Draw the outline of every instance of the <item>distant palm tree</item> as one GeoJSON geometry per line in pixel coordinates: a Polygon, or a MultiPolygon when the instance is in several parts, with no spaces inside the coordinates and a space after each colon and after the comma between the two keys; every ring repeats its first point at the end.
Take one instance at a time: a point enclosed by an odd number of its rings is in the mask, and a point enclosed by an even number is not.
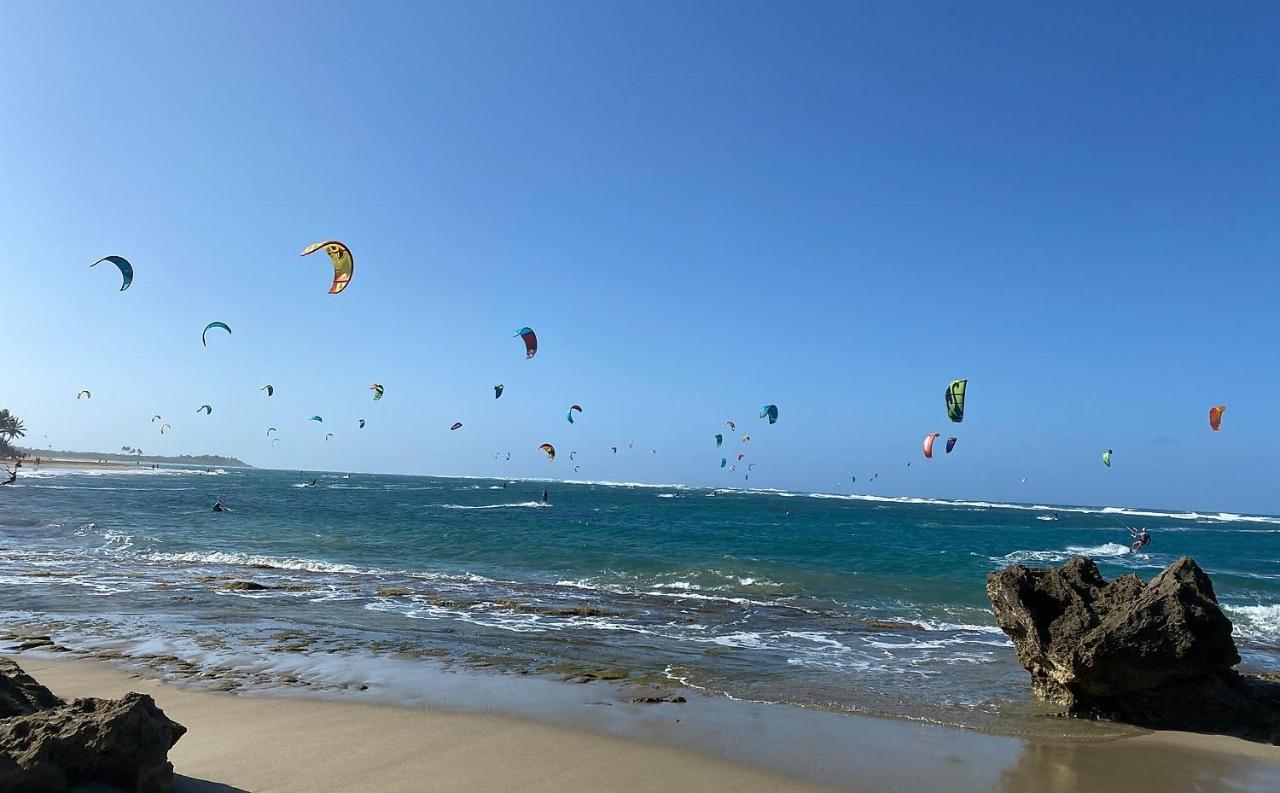
{"type": "Polygon", "coordinates": [[[11,441],[25,436],[25,428],[23,422],[6,409],[0,409],[0,440],[11,441]]]}

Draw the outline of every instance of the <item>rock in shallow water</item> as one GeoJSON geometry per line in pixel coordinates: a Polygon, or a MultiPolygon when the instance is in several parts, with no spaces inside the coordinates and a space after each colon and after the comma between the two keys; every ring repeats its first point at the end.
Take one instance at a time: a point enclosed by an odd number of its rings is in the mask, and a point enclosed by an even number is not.
{"type": "Polygon", "coordinates": [[[0,691],[23,690],[30,705],[23,714],[0,719],[0,791],[55,793],[89,782],[105,782],[129,793],[170,793],[174,770],[166,754],[187,729],[166,717],[148,694],[130,693],[118,700],[87,698],[64,703],[10,662],[0,663],[0,691]]]}
{"type": "Polygon", "coordinates": [[[1077,556],[1059,568],[1035,569],[1014,565],[988,574],[987,592],[1000,627],[1012,639],[1019,662],[1031,673],[1033,690],[1039,699],[1062,706],[1067,714],[1108,718],[1151,727],[1225,733],[1280,744],[1280,684],[1238,674],[1231,669],[1240,659],[1231,635],[1233,626],[1219,608],[1210,579],[1192,559],[1183,556],[1145,585],[1135,573],[1105,582],[1093,561],[1077,556]]]}

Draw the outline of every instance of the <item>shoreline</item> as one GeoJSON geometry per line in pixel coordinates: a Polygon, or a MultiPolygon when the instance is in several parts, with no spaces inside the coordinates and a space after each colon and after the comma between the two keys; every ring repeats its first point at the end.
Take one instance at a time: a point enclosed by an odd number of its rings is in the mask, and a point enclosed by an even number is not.
{"type": "MultiPolygon", "coordinates": [[[[9,654],[31,675],[63,697],[118,697],[132,689],[153,695],[168,715],[191,729],[170,754],[179,775],[248,791],[552,790],[559,791],[813,791],[931,790],[1020,792],[1116,789],[1142,793],[1183,789],[1189,779],[1201,780],[1200,791],[1268,790],[1280,785],[1280,748],[1227,737],[1171,732],[1144,732],[1123,737],[1019,738],[892,719],[840,714],[712,697],[692,699],[689,705],[609,703],[600,690],[543,681],[559,689],[531,690],[531,680],[488,676],[456,676],[452,704],[440,693],[450,685],[443,674],[421,676],[430,689],[421,701],[394,705],[354,692],[331,697],[304,692],[221,693],[158,680],[102,660],[24,653],[9,654]],[[276,742],[279,735],[291,736],[286,747],[276,742]],[[510,697],[516,685],[526,697],[510,697]]],[[[194,782],[175,791],[207,791],[194,782]]]]}

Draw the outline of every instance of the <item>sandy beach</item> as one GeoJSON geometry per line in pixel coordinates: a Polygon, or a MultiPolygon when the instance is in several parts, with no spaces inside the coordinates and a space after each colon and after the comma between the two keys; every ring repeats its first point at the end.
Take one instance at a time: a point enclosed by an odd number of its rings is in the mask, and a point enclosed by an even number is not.
{"type": "MultiPolygon", "coordinates": [[[[151,694],[167,714],[190,729],[170,754],[180,779],[175,789],[189,793],[283,793],[289,791],[593,791],[891,791],[1120,791],[1134,792],[1275,790],[1280,781],[1280,748],[1213,736],[1163,732],[1103,741],[1019,739],[889,720],[832,715],[806,726],[782,716],[764,734],[804,772],[785,774],[722,756],[725,744],[740,740],[748,750],[760,737],[759,724],[719,725],[722,735],[688,741],[698,751],[671,745],[647,723],[644,738],[612,735],[489,712],[458,712],[294,697],[248,696],[192,690],[133,675],[100,661],[23,655],[15,657],[27,671],[64,698],[87,696],[116,697],[135,690],[151,694]]],[[[671,724],[691,711],[669,711],[671,724]]],[[[760,752],[759,762],[770,762],[770,752],[760,752]]]]}

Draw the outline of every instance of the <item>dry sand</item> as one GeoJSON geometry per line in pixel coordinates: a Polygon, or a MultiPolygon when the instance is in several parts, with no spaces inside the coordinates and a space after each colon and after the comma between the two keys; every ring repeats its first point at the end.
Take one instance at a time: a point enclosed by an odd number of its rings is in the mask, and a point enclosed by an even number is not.
{"type": "Polygon", "coordinates": [[[793,757],[814,765],[809,777],[836,783],[827,788],[687,749],[487,713],[460,713],[329,700],[237,695],[195,691],[132,675],[99,661],[25,656],[16,659],[29,673],[64,698],[87,696],[117,697],[131,690],[150,693],[166,713],[190,729],[170,754],[179,775],[178,793],[365,792],[464,793],[488,791],[582,793],[814,791],[1002,791],[1006,793],[1079,793],[1088,791],[1233,793],[1280,790],[1280,749],[1223,737],[1164,732],[1104,741],[1019,739],[889,720],[839,716],[841,728],[801,737],[781,718],[775,740],[793,757]]]}

